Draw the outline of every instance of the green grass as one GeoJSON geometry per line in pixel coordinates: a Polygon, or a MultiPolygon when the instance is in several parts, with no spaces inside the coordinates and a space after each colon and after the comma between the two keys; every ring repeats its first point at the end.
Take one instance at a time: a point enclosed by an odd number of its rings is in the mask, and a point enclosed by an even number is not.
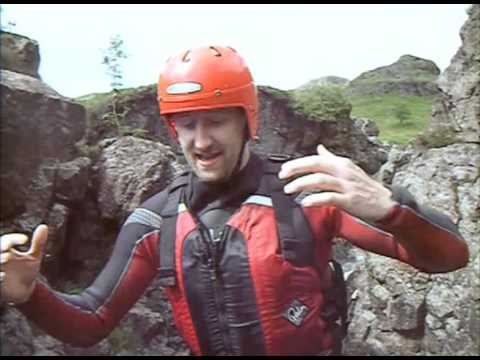
{"type": "Polygon", "coordinates": [[[407,143],[421,133],[427,126],[430,120],[433,101],[433,97],[403,96],[390,94],[379,96],[352,96],[349,99],[353,106],[351,115],[355,117],[366,117],[375,121],[380,131],[379,139],[390,143],[403,144],[407,143]],[[399,120],[402,119],[403,123],[399,120]]]}
{"type": "MultiPolygon", "coordinates": [[[[110,102],[113,98],[115,94],[114,90],[106,93],[94,93],[74,98],[74,100],[78,102],[84,106],[88,109],[93,111],[106,104],[110,102]]],[[[141,91],[149,89],[155,85],[151,85],[149,86],[144,86],[132,88],[119,89],[117,92],[117,96],[121,101],[125,101],[129,97],[138,93],[141,91]]]]}

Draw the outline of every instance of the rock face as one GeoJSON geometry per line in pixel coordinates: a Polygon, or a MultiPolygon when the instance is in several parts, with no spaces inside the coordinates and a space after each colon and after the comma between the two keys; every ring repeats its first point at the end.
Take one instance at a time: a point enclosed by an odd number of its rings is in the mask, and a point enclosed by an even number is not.
{"type": "Polygon", "coordinates": [[[164,145],[150,141],[129,136],[118,139],[106,139],[101,144],[104,149],[96,165],[98,182],[97,186],[99,207],[102,218],[121,222],[143,201],[164,189],[178,172],[183,169],[175,163],[175,157],[170,148],[164,145]]]}
{"type": "Polygon", "coordinates": [[[0,54],[0,61],[2,69],[4,69],[15,72],[28,75],[39,79],[38,69],[40,63],[40,59],[38,43],[30,38],[4,31],[0,31],[0,40],[2,48],[0,54]]]}
{"type": "Polygon", "coordinates": [[[440,89],[440,100],[434,104],[433,113],[433,120],[427,130],[423,139],[429,147],[439,147],[460,142],[466,142],[479,143],[480,129],[480,104],[479,100],[480,66],[479,54],[480,42],[480,19],[478,6],[473,6],[470,12],[469,20],[463,26],[460,33],[462,44],[452,60],[451,64],[440,77],[438,82],[440,89]]]}
{"type": "MultiPolygon", "coordinates": [[[[48,251],[53,255],[58,256],[66,241],[66,225],[70,210],[65,204],[83,200],[87,185],[87,176],[90,160],[86,158],[77,158],[75,143],[83,137],[85,130],[85,108],[60,95],[37,78],[1,69],[0,85],[1,89],[1,152],[1,211],[2,215],[1,224],[2,232],[15,231],[30,233],[40,223],[47,222],[50,226],[48,251]]],[[[54,275],[59,273],[58,262],[45,261],[44,272],[54,275]]]]}
{"type": "Polygon", "coordinates": [[[410,55],[403,55],[394,63],[390,65],[365,72],[350,82],[348,86],[348,91],[349,95],[382,95],[392,93],[401,95],[420,96],[426,96],[437,95],[438,91],[436,81],[440,71],[432,61],[420,58],[410,55]]]}
{"type": "Polygon", "coordinates": [[[126,131],[118,128],[118,126],[110,126],[106,125],[105,118],[111,115],[114,111],[119,114],[119,121],[121,126],[143,132],[146,138],[157,141],[175,147],[176,143],[171,138],[162,118],[159,113],[157,102],[157,91],[155,85],[139,87],[133,91],[120,91],[117,93],[111,93],[107,95],[106,99],[95,106],[88,105],[88,101],[98,95],[95,94],[81,98],[81,102],[85,103],[89,111],[89,124],[86,139],[89,144],[93,144],[98,143],[102,139],[124,135],[126,131]]]}
{"type": "MultiPolygon", "coordinates": [[[[156,141],[121,135],[118,128],[98,134],[85,132],[85,109],[60,95],[34,77],[2,69],[1,85],[2,107],[2,162],[2,208],[1,233],[13,231],[29,232],[41,222],[48,222],[51,230],[48,252],[51,258],[44,260],[42,272],[57,290],[73,293],[87,287],[100,271],[109,255],[120,226],[127,213],[152,193],[162,190],[183,165],[170,144],[166,129],[156,107],[154,86],[139,90],[137,99],[129,98],[118,109],[132,128],[145,130],[156,141]],[[82,149],[77,145],[82,136],[82,149]]],[[[478,38],[479,6],[474,4],[467,23],[462,29],[463,45],[447,70],[453,81],[444,83],[438,109],[431,124],[458,122],[459,140],[447,146],[434,148],[391,148],[389,161],[378,174],[386,183],[404,185],[423,203],[434,205],[452,216],[470,245],[471,259],[468,267],[449,274],[431,275],[420,273],[404,264],[354,248],[340,239],[334,253],[344,263],[350,301],[350,331],[343,350],[346,355],[473,355],[478,354],[480,287],[478,275],[474,270],[480,267],[478,235],[479,229],[479,144],[469,137],[472,121],[478,121],[478,93],[478,81],[473,87],[457,88],[467,75],[473,78],[478,61],[478,38]]],[[[82,349],[63,344],[33,327],[13,309],[0,306],[2,355],[189,355],[173,324],[172,315],[159,284],[154,282],[109,337],[93,347],[82,349]]],[[[308,120],[296,113],[287,101],[268,89],[260,87],[260,139],[251,144],[260,155],[275,152],[299,155],[314,152],[317,144],[322,143],[337,154],[351,157],[370,173],[377,171],[387,155],[383,146],[375,141],[376,130],[368,120],[344,118],[334,122],[308,120]]],[[[106,108],[98,113],[98,120],[113,110],[106,108]]],[[[102,127],[94,125],[91,129],[102,131],[102,127]]]]}
{"type": "Polygon", "coordinates": [[[382,168],[378,175],[384,182],[406,187],[420,203],[431,206],[449,215],[458,226],[469,246],[470,262],[466,268],[444,274],[422,274],[405,265],[376,255],[362,253],[345,245],[338,252],[340,257],[348,261],[344,254],[348,252],[352,271],[348,280],[351,303],[349,311],[351,316],[350,332],[346,342],[346,354],[384,355],[479,355],[478,337],[480,326],[480,282],[478,270],[480,266],[480,242],[478,236],[480,232],[480,145],[478,139],[479,106],[480,102],[479,61],[480,51],[479,40],[480,6],[476,4],[469,10],[469,18],[461,30],[463,44],[442,76],[442,94],[436,101],[430,127],[431,131],[448,128],[456,128],[456,135],[449,145],[441,144],[437,147],[411,146],[404,150],[393,148],[389,160],[382,168]],[[476,139],[472,136],[476,132],[476,139]]]}
{"type": "Polygon", "coordinates": [[[478,277],[480,244],[478,237],[479,232],[480,164],[480,145],[458,143],[447,147],[420,152],[411,149],[403,155],[393,156],[394,174],[384,172],[386,183],[390,177],[393,184],[406,187],[420,203],[431,206],[449,215],[458,226],[470,246],[470,263],[466,268],[445,274],[423,274],[406,265],[377,255],[364,253],[358,254],[360,250],[349,248],[349,256],[355,259],[350,265],[354,269],[348,281],[351,295],[351,304],[349,309],[351,316],[350,332],[346,344],[346,354],[381,355],[478,355],[478,330],[480,326],[480,282],[478,277]]]}
{"type": "Polygon", "coordinates": [[[317,144],[323,144],[331,151],[338,155],[349,157],[365,170],[370,173],[375,173],[386,160],[387,154],[383,147],[371,139],[348,117],[336,119],[336,121],[309,120],[304,116],[295,112],[288,98],[278,95],[269,88],[259,86],[260,109],[258,139],[252,145],[252,149],[258,153],[265,156],[270,153],[291,154],[297,156],[315,154],[317,144]]]}
{"type": "MultiPolygon", "coordinates": [[[[13,217],[25,211],[28,207],[27,194],[44,185],[39,184],[41,176],[54,176],[56,164],[73,159],[75,151],[74,143],[82,138],[85,128],[85,108],[62,97],[39,80],[29,76],[1,69],[1,76],[0,83],[2,96],[1,109],[1,144],[2,154],[9,154],[1,157],[2,172],[1,176],[2,186],[1,192],[2,200],[2,219],[13,217]],[[35,176],[38,181],[30,182],[35,176]]],[[[52,199],[47,190],[41,195],[45,197],[46,206],[52,199]]],[[[39,212],[38,216],[43,217],[39,212]]]]}
{"type": "MultiPolygon", "coordinates": [[[[292,99],[287,92],[264,86],[258,86],[259,100],[259,124],[258,139],[251,142],[251,148],[260,155],[264,157],[271,153],[279,153],[299,156],[312,154],[316,152],[316,146],[321,143],[338,155],[350,157],[367,172],[371,174],[375,173],[387,159],[387,148],[374,139],[371,134],[367,135],[358,124],[347,115],[332,121],[321,119],[311,120],[294,110],[292,99]]],[[[141,89],[133,95],[120,96],[116,105],[117,112],[125,113],[121,120],[123,126],[144,130],[146,139],[155,139],[164,144],[172,146],[180,162],[184,162],[180,149],[170,136],[165,125],[165,120],[158,113],[158,106],[156,102],[155,87],[151,86],[141,89]]],[[[100,120],[110,113],[112,100],[108,99],[105,104],[96,107],[90,115],[91,128],[87,129],[89,143],[94,143],[105,137],[119,135],[118,128],[106,127],[100,120]]]]}

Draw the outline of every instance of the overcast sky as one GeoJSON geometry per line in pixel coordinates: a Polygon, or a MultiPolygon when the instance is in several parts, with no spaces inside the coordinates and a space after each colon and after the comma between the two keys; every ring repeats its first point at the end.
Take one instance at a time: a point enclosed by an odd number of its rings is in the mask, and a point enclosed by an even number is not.
{"type": "Polygon", "coordinates": [[[39,41],[41,58],[40,74],[44,81],[63,95],[71,97],[110,90],[110,81],[102,64],[102,50],[108,47],[110,37],[119,34],[124,41],[124,49],[130,57],[123,64],[124,81],[126,88],[156,83],[160,71],[168,57],[190,47],[213,44],[233,46],[245,59],[258,85],[267,85],[286,90],[295,88],[313,79],[329,75],[341,76],[351,80],[366,71],[393,63],[402,55],[409,54],[434,61],[443,72],[461,44],[459,32],[467,17],[466,10],[470,5],[432,5],[401,4],[397,5],[253,5],[49,5],[3,4],[1,22],[15,21],[13,31],[39,41]]]}

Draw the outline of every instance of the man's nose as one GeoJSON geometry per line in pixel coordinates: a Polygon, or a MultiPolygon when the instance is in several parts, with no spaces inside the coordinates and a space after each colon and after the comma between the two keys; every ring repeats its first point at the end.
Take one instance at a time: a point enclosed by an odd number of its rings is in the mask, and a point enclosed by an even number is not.
{"type": "Polygon", "coordinates": [[[212,139],[210,131],[208,126],[206,122],[200,121],[198,121],[195,128],[195,137],[194,139],[195,143],[195,147],[199,149],[203,149],[207,148],[211,145],[212,141],[212,139]]]}

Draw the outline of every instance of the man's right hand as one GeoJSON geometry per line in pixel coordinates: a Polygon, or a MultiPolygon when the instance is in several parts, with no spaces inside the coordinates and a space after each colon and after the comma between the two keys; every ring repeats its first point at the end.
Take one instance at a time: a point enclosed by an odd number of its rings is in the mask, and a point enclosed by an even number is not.
{"type": "Polygon", "coordinates": [[[10,303],[19,304],[27,301],[33,292],[40,269],[40,267],[48,237],[48,227],[42,224],[37,227],[34,232],[30,249],[25,252],[21,252],[15,249],[14,246],[21,245],[28,242],[28,238],[25,234],[16,233],[4,234],[0,239],[1,252],[0,259],[0,278],[1,300],[10,303]]]}

